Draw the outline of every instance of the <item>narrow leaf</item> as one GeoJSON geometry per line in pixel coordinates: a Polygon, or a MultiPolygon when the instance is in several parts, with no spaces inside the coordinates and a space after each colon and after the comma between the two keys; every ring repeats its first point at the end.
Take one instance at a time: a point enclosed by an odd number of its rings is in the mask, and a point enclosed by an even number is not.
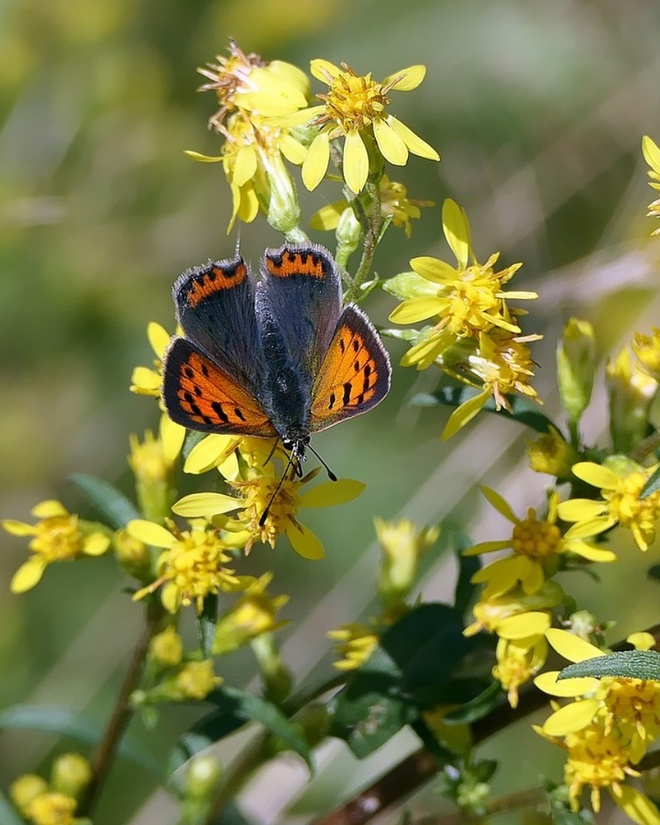
{"type": "Polygon", "coordinates": [[[128,522],[134,519],[139,519],[141,515],[133,503],[115,487],[104,480],[82,473],[76,473],[71,476],[72,481],[81,489],[88,499],[113,528],[118,529],[125,527],[128,522]]]}
{"type": "Polygon", "coordinates": [[[197,626],[200,648],[204,657],[209,658],[212,654],[212,648],[215,636],[217,618],[218,616],[218,596],[213,594],[208,596],[204,599],[202,612],[197,617],[197,626]]]}
{"type": "Polygon", "coordinates": [[[660,490],[660,464],[647,481],[642,490],[639,497],[641,500],[660,490]]]}
{"type": "Polygon", "coordinates": [[[633,650],[612,653],[572,664],[563,669],[558,677],[559,680],[577,677],[607,677],[630,678],[654,681],[660,681],[660,653],[647,650],[633,650]]]}

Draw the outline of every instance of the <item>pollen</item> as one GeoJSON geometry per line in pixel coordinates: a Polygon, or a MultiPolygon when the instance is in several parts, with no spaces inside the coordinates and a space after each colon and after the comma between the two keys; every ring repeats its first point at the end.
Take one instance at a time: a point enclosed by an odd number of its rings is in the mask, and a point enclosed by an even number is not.
{"type": "Polygon", "coordinates": [[[536,517],[534,510],[530,508],[527,517],[515,526],[513,530],[512,547],[515,553],[537,559],[545,558],[556,552],[561,541],[561,533],[558,527],[545,521],[539,521],[536,517]]]}

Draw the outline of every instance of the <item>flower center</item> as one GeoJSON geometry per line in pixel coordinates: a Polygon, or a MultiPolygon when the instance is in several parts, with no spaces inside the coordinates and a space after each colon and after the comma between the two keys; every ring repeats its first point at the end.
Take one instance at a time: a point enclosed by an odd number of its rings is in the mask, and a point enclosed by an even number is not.
{"type": "Polygon", "coordinates": [[[545,521],[538,521],[534,512],[531,508],[527,517],[514,527],[512,541],[512,547],[515,553],[538,559],[545,558],[554,553],[561,539],[561,534],[558,527],[545,521]]]}
{"type": "Polygon", "coordinates": [[[373,121],[382,118],[385,107],[389,104],[389,100],[384,93],[383,86],[372,79],[370,75],[362,76],[356,76],[350,68],[346,67],[334,80],[327,95],[317,95],[325,102],[327,111],[326,118],[338,121],[345,132],[358,131],[363,131],[371,125],[373,121]]]}
{"type": "Polygon", "coordinates": [[[82,537],[78,528],[77,519],[73,517],[55,517],[45,519],[37,525],[37,533],[34,539],[29,544],[30,549],[42,556],[47,563],[61,560],[74,558],[80,555],[82,551],[82,537]]]}

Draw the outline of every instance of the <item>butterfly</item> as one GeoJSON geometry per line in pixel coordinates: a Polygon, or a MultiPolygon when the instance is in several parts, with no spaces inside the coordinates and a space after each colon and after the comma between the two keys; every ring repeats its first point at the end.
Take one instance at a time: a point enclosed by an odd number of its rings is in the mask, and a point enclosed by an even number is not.
{"type": "Polygon", "coordinates": [[[340,273],[330,253],[322,246],[310,243],[265,250],[260,279],[255,286],[242,256],[188,269],[172,286],[177,318],[184,336],[174,336],[164,357],[162,396],[170,418],[185,427],[200,432],[280,439],[298,473],[312,434],[372,409],[384,399],[390,389],[391,369],[389,357],[372,323],[354,303],[343,306],[340,273]]]}

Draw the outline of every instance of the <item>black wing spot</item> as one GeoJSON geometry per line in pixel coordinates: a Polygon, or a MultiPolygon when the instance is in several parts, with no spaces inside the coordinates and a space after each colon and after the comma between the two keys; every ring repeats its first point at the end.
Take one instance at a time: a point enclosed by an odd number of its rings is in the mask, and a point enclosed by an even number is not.
{"type": "MultiPolygon", "coordinates": [[[[213,401],[211,404],[212,409],[223,423],[228,423],[229,419],[224,410],[221,403],[217,401],[213,401]]],[[[215,423],[213,422],[207,422],[210,423],[215,423]]]]}
{"type": "Polygon", "coordinates": [[[352,386],[350,382],[343,383],[343,404],[348,406],[351,396],[352,386]]]}
{"type": "Polygon", "coordinates": [[[236,407],[234,409],[234,415],[240,420],[244,422],[246,420],[240,408],[236,407]]]}
{"type": "Polygon", "coordinates": [[[204,376],[207,378],[209,377],[209,372],[208,368],[205,363],[201,362],[201,370],[204,376]]]}
{"type": "Polygon", "coordinates": [[[336,402],[336,396],[334,392],[332,392],[330,396],[329,401],[328,409],[331,410],[333,409],[336,402]]]}
{"type": "Polygon", "coordinates": [[[194,370],[189,366],[185,366],[183,371],[184,371],[185,376],[189,378],[193,378],[194,376],[194,370]]]}

